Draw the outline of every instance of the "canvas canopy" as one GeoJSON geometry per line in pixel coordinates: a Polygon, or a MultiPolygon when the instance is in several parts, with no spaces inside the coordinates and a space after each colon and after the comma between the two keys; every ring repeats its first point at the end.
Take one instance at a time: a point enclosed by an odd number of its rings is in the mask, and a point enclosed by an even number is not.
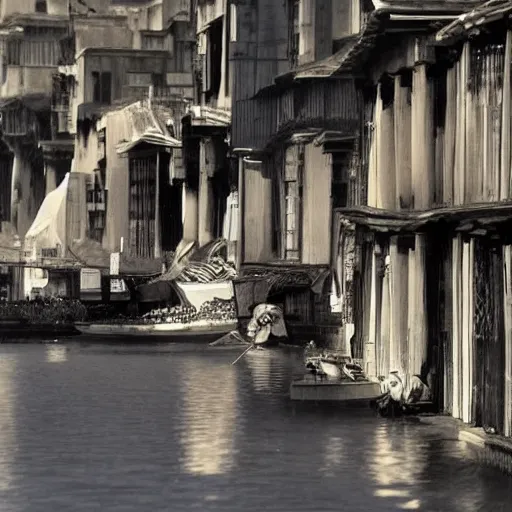
{"type": "Polygon", "coordinates": [[[26,249],[54,248],[61,247],[61,253],[57,255],[63,258],[65,247],[66,225],[66,204],[69,180],[69,174],[68,172],[60,185],[46,196],[40,208],[34,221],[25,236],[25,245],[26,249]]]}

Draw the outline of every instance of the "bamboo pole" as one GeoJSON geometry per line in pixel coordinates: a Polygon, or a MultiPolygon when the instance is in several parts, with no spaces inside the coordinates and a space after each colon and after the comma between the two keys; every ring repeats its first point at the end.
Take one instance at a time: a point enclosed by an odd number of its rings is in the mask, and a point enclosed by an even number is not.
{"type": "Polygon", "coordinates": [[[505,362],[504,395],[504,435],[508,437],[512,436],[512,273],[512,246],[508,245],[503,247],[504,273],[504,317],[505,339],[505,362]]]}
{"type": "Polygon", "coordinates": [[[425,63],[415,66],[413,74],[411,132],[411,144],[413,149],[411,162],[412,180],[412,189],[414,197],[414,209],[428,209],[433,203],[434,177],[433,167],[435,150],[434,146],[432,100],[432,84],[428,81],[425,63]]]}
{"type": "Polygon", "coordinates": [[[401,80],[400,76],[396,76],[394,86],[394,135],[395,157],[396,179],[396,192],[395,207],[399,210],[403,208],[408,209],[412,207],[411,178],[411,106],[408,100],[409,88],[401,87],[401,80]]]}
{"type": "Polygon", "coordinates": [[[501,161],[500,200],[504,200],[510,198],[511,186],[511,148],[510,144],[511,130],[511,69],[512,47],[512,32],[508,29],[506,37],[503,70],[503,88],[502,111],[501,142],[501,161]]]}

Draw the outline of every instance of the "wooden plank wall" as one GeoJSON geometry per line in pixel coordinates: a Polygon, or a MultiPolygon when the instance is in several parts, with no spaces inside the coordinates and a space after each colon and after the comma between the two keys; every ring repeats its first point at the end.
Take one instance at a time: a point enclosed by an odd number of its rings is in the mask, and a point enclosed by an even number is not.
{"type": "Polygon", "coordinates": [[[262,148],[283,128],[290,129],[290,123],[295,122],[298,127],[305,125],[309,127],[321,127],[338,130],[348,134],[355,134],[360,125],[360,113],[362,105],[362,99],[355,87],[354,81],[350,79],[339,79],[330,81],[317,81],[288,89],[279,95],[267,94],[258,98],[247,98],[239,99],[235,92],[232,113],[232,140],[235,147],[262,148]]]}
{"type": "Polygon", "coordinates": [[[303,180],[303,219],[302,242],[302,264],[331,264],[331,221],[332,211],[330,198],[331,194],[332,167],[330,154],[324,154],[321,146],[316,146],[312,143],[305,145],[303,180]]]}
{"type": "Polygon", "coordinates": [[[243,212],[244,232],[245,234],[243,244],[244,263],[255,263],[268,261],[272,256],[272,183],[271,179],[263,177],[261,170],[261,164],[249,164],[244,162],[244,208],[243,212]]]}

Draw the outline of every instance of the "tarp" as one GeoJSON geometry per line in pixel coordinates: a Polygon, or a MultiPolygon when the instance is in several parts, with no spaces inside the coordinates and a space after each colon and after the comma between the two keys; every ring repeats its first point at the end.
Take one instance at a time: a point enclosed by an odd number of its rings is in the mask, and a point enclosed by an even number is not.
{"type": "Polygon", "coordinates": [[[25,247],[30,250],[35,246],[38,248],[52,248],[61,247],[61,253],[57,256],[64,257],[66,230],[66,204],[70,174],[68,172],[60,185],[46,196],[31,226],[25,236],[25,247]]]}

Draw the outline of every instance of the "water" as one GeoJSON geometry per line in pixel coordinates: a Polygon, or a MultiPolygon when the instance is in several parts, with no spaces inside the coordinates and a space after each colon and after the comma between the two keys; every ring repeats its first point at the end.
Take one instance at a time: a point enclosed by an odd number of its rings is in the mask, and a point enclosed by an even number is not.
{"type": "Polygon", "coordinates": [[[298,363],[297,356],[279,351],[253,352],[235,366],[229,365],[238,352],[183,345],[142,347],[75,344],[67,347],[56,345],[0,346],[0,508],[1,512],[98,511],[143,512],[172,511],[309,511],[389,511],[408,510],[460,512],[485,511],[498,512],[512,510],[512,480],[495,470],[483,468],[465,459],[467,448],[463,443],[430,439],[419,425],[376,418],[370,411],[329,412],[292,407],[286,395],[291,375],[298,363]]]}

